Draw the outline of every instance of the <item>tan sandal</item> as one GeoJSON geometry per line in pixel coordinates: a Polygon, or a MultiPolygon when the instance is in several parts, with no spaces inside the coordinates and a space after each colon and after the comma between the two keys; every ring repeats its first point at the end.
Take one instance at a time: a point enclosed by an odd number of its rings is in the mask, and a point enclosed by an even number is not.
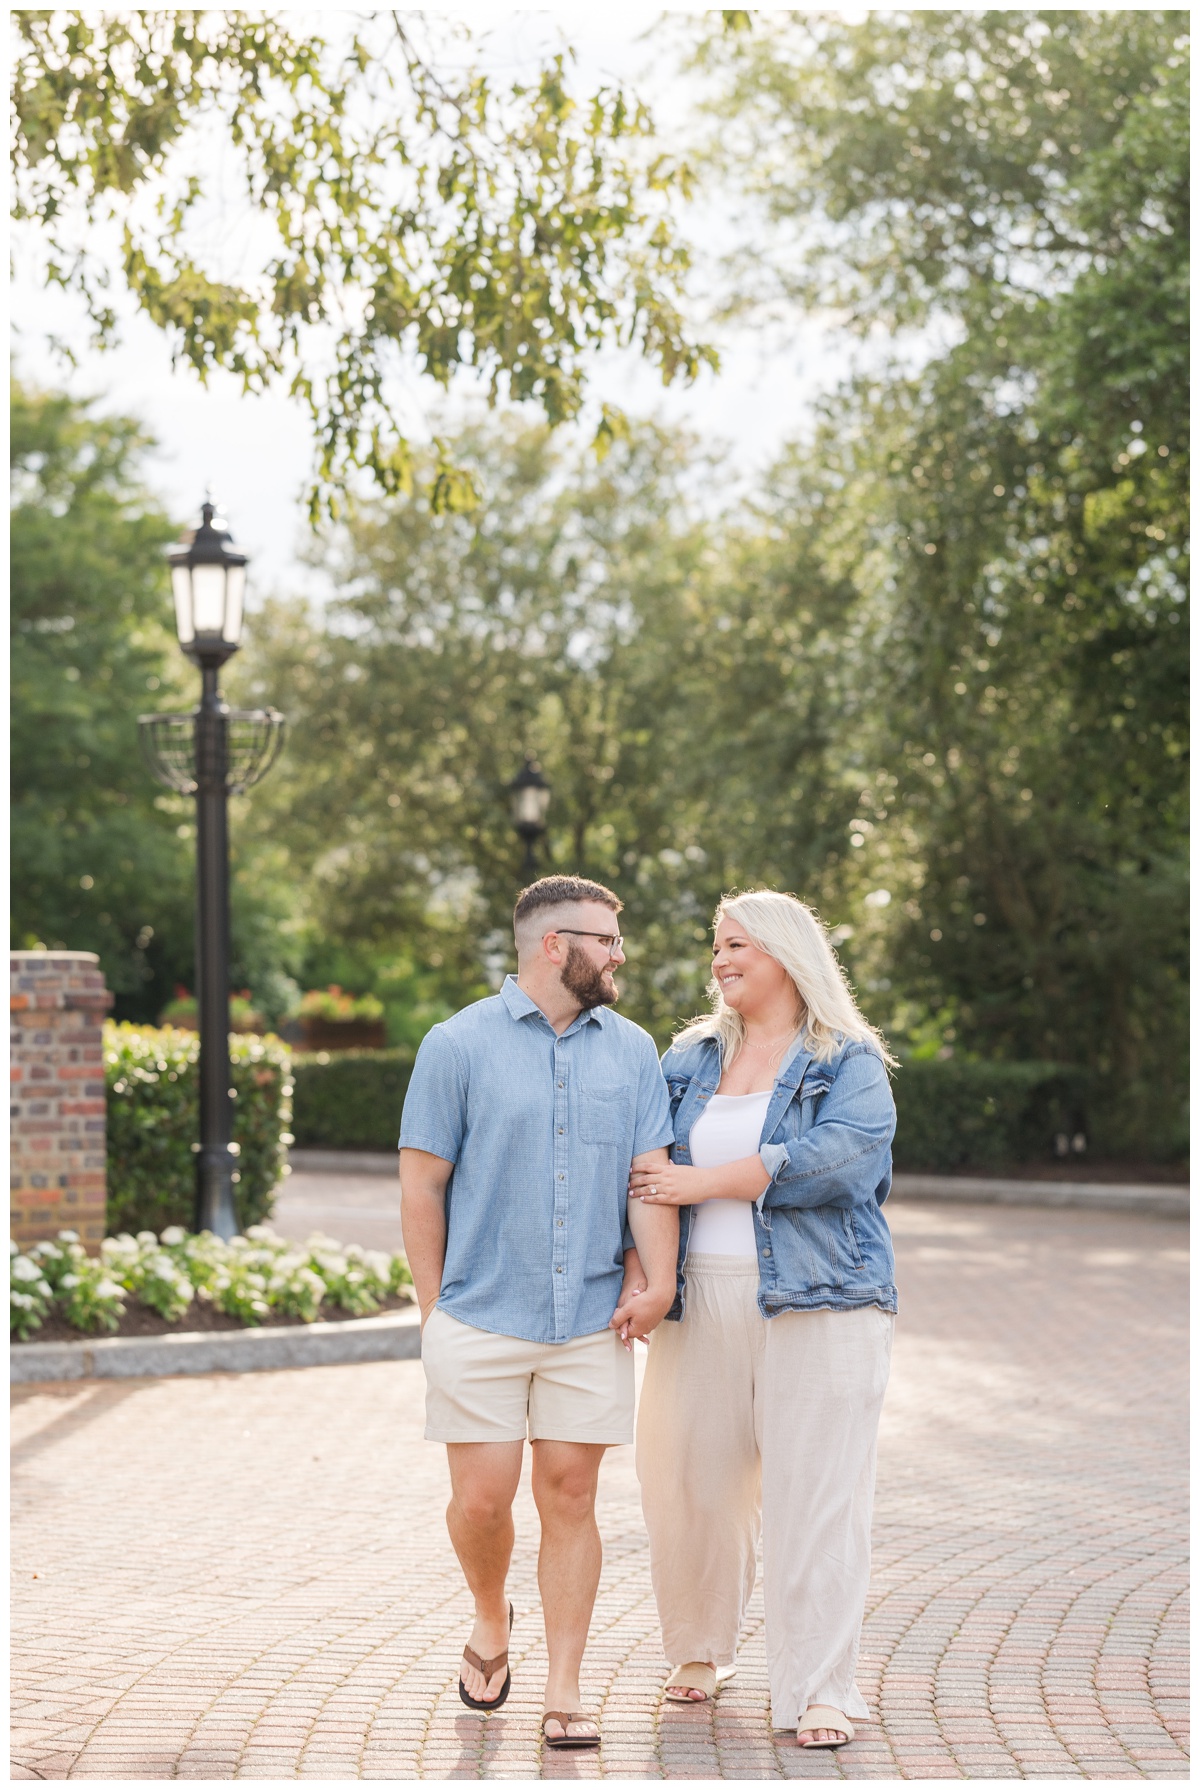
{"type": "Polygon", "coordinates": [[[718,1685],[718,1675],[714,1667],[705,1662],[688,1662],[676,1668],[664,1685],[664,1699],[673,1704],[697,1704],[714,1699],[718,1685]],[[701,1697],[672,1697],[665,1694],[673,1689],[697,1690],[703,1693],[701,1697]]]}
{"type": "Polygon", "coordinates": [[[797,1740],[802,1750],[837,1749],[854,1740],[855,1732],[853,1725],[844,1713],[829,1706],[812,1705],[808,1708],[797,1725],[797,1740]],[[843,1738],[831,1741],[812,1740],[804,1742],[799,1741],[800,1733],[823,1729],[837,1731],[843,1738]]]}
{"type": "Polygon", "coordinates": [[[549,1710],[544,1713],[541,1726],[543,1739],[546,1746],[553,1749],[572,1749],[598,1747],[600,1743],[599,1726],[596,1720],[578,1711],[572,1712],[549,1710]],[[597,1727],[597,1733],[589,1736],[572,1736],[569,1731],[572,1724],[577,1724],[587,1722],[597,1727]],[[564,1733],[560,1736],[550,1736],[546,1731],[546,1724],[553,1720],[561,1725],[564,1733]]]}

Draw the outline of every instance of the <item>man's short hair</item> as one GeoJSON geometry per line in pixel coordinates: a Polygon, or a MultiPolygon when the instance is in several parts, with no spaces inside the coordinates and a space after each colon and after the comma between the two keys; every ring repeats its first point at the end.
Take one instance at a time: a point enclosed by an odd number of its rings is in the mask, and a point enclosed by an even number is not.
{"type": "Polygon", "coordinates": [[[585,902],[599,902],[608,907],[615,915],[620,913],[623,903],[613,891],[593,881],[576,876],[559,875],[541,878],[522,891],[515,905],[513,916],[514,932],[541,910],[585,902]]]}

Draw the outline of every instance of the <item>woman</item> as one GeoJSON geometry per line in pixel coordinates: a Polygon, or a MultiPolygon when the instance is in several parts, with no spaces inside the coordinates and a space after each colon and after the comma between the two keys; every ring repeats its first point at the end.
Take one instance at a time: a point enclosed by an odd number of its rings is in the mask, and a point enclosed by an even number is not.
{"type": "Polygon", "coordinates": [[[868,1714],[854,1679],[867,1587],[877,1427],[889,1369],[896,1301],[893,1253],[881,1206],[888,1192],[895,1111],[885,1067],[895,1059],[859,1011],[820,921],[791,895],[762,891],[724,898],[716,914],[711,1013],[687,1025],[663,1058],[677,1139],[667,1169],[633,1171],[630,1196],[680,1207],[679,1295],[652,1337],[637,1426],[637,1463],[665,1650],[673,1668],[665,1695],[683,1701],[714,1697],[719,1676],[729,1676],[755,1577],[757,1540],[762,1532],[767,1653],[774,1727],[795,1727],[801,1747],[837,1747],[854,1738],[853,1718],[868,1714]]]}

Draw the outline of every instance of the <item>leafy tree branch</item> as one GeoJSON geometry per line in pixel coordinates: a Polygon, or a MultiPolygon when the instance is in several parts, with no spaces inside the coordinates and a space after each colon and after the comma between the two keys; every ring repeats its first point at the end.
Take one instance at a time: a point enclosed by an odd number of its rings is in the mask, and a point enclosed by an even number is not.
{"type": "MultiPolygon", "coordinates": [[[[690,335],[681,308],[689,258],[674,229],[673,207],[691,188],[687,165],[656,152],[648,112],[617,87],[574,97],[564,54],[547,57],[530,80],[500,84],[471,64],[449,76],[449,29],[418,15],[372,14],[339,41],[298,28],[287,15],[195,10],[104,12],[16,11],[12,155],[17,219],[41,246],[48,278],[82,298],[100,345],[118,336],[115,280],[203,380],[217,367],[237,375],[248,393],[281,384],[310,410],[319,448],[310,507],[336,513],[341,489],[361,470],[385,493],[411,490],[414,466],[402,379],[415,371],[445,388],[459,368],[479,378],[489,397],[534,402],[554,424],[578,415],[584,401],[589,357],[604,343],[634,348],[658,367],[665,382],[693,379],[716,355],[690,335]],[[112,224],[115,256],[96,224],[112,224]]],[[[475,495],[468,475],[442,455],[431,487],[439,510],[469,507],[475,495]]],[[[597,446],[607,446],[615,424],[604,416],[597,446]]]]}

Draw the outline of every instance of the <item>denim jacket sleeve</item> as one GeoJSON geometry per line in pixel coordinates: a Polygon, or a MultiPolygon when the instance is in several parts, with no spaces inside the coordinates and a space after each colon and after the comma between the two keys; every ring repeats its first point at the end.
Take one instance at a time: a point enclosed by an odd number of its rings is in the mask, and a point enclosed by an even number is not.
{"type": "Polygon", "coordinates": [[[765,1145],[760,1153],[771,1180],[756,1202],[760,1209],[810,1208],[825,1205],[847,1207],[871,1200],[886,1168],[896,1122],[895,1107],[884,1062],[870,1046],[849,1047],[827,1092],[821,1097],[812,1124],[791,1142],[765,1145]]]}

